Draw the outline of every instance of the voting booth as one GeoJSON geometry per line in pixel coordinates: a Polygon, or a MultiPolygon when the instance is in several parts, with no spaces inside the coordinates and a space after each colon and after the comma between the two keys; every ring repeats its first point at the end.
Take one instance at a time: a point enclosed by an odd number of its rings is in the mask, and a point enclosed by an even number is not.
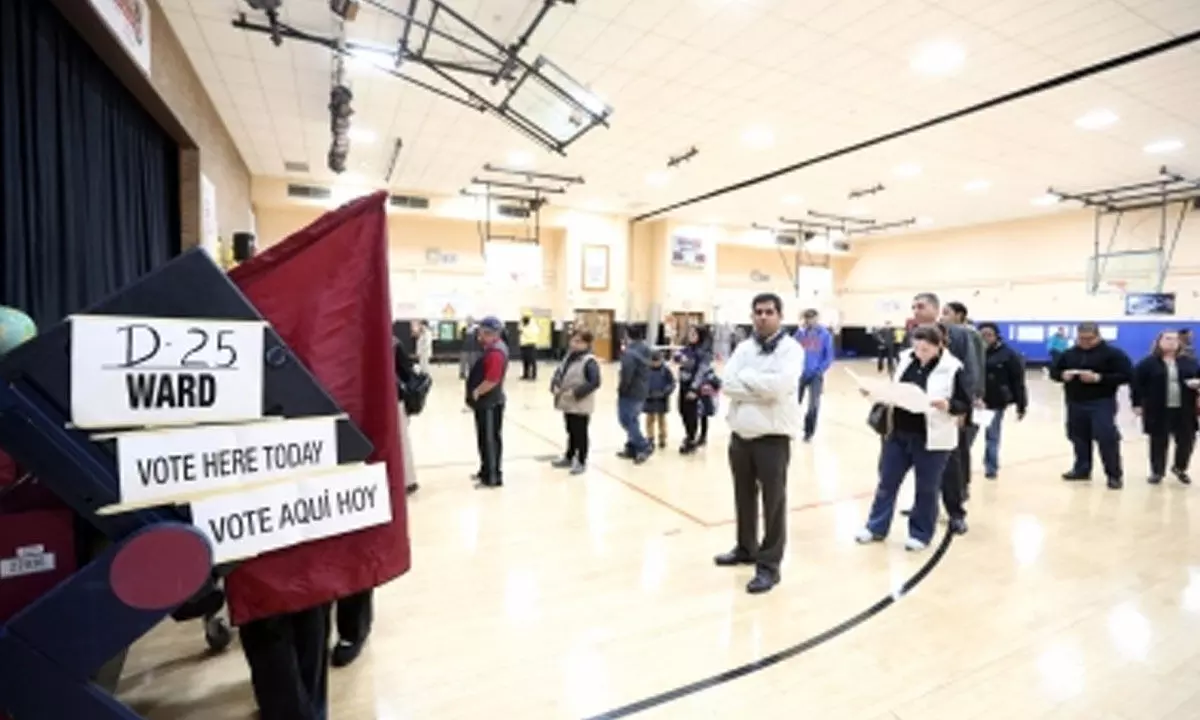
{"type": "Polygon", "coordinates": [[[72,547],[20,540],[20,532],[35,536],[52,522],[47,515],[27,515],[21,530],[0,541],[0,566],[12,571],[0,581],[41,579],[0,624],[0,717],[136,720],[137,715],[91,681],[98,670],[170,614],[186,620],[188,604],[209,603],[223,576],[235,624],[324,603],[379,584],[407,570],[409,562],[397,409],[362,402],[362,388],[343,374],[371,376],[375,365],[390,364],[390,319],[375,306],[388,307],[386,285],[362,292],[380,266],[386,284],[386,225],[382,197],[365,199],[323,218],[261,264],[256,258],[229,277],[201,249],[186,253],[106,300],[60,323],[0,359],[0,449],[72,512],[56,509],[58,521],[81,518],[108,540],[108,548],[77,569],[72,547]],[[328,333],[327,328],[292,323],[287,294],[302,291],[319,299],[322,287],[307,276],[352,240],[361,256],[328,284],[359,284],[358,335],[372,337],[367,346],[328,350],[308,342],[312,333],[328,333]],[[376,545],[396,549],[364,570],[344,561],[356,545],[369,557],[376,545]],[[269,320],[278,320],[301,351],[294,351],[269,320]],[[348,352],[362,354],[361,367],[347,366],[348,352]]]}

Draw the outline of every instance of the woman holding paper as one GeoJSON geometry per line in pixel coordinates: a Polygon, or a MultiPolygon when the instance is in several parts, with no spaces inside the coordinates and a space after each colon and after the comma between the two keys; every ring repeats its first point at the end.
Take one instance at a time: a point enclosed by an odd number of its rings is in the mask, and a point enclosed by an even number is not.
{"type": "Polygon", "coordinates": [[[1136,365],[1130,387],[1133,409],[1141,418],[1144,432],[1149,438],[1150,471],[1149,484],[1160,484],[1165,474],[1168,444],[1173,436],[1176,444],[1171,472],[1182,484],[1191,484],[1188,469],[1197,431],[1197,390],[1200,386],[1200,366],[1194,358],[1180,354],[1181,345],[1178,333],[1173,331],[1162,331],[1158,336],[1150,354],[1136,365]]]}
{"type": "Polygon", "coordinates": [[[939,491],[944,468],[957,444],[960,424],[972,406],[972,398],[961,363],[944,349],[942,331],[935,325],[922,325],[910,332],[911,348],[901,352],[892,384],[863,392],[888,405],[888,427],[883,439],[879,467],[879,482],[866,526],[855,537],[860,544],[880,542],[887,537],[894,514],[897,492],[906,474],[912,468],[916,484],[915,500],[909,519],[909,530],[905,548],[911,551],[924,550],[932,540],[937,520],[939,491]]]}

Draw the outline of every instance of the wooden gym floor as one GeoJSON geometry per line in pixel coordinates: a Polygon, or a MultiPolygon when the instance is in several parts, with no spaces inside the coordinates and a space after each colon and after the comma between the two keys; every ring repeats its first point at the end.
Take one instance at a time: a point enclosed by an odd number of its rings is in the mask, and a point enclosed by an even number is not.
{"type": "MultiPolygon", "coordinates": [[[[713,420],[709,449],[694,457],[678,456],[679,424],[673,416],[671,445],[639,468],[613,456],[623,440],[615,419],[614,368],[607,368],[593,430],[594,456],[589,474],[573,478],[544,461],[561,450],[563,431],[546,390],[552,368],[544,364],[538,383],[519,383],[512,368],[505,428],[506,485],[501,491],[475,490],[468,478],[476,466],[471,416],[461,411],[461,388],[451,367],[439,367],[429,407],[413,424],[421,491],[409,504],[415,569],[377,594],[375,631],[359,663],[331,673],[332,720],[524,720],[623,717],[616,709],[652,697],[638,719],[746,718],[792,720],[1195,720],[1200,714],[1200,536],[1191,527],[1191,513],[1200,513],[1200,488],[1145,484],[1146,448],[1127,408],[1122,412],[1127,489],[1109,492],[1101,482],[1068,485],[1057,478],[1069,463],[1058,390],[1037,371],[1029,374],[1033,404],[1025,422],[1006,421],[1000,479],[989,483],[978,469],[983,437],[976,443],[969,534],[954,540],[914,591],[837,637],[758,669],[753,663],[814,638],[881,602],[935,558],[934,546],[921,555],[903,552],[903,523],[885,545],[857,547],[851,537],[863,522],[875,481],[877,441],[865,425],[866,405],[837,366],[830,373],[818,434],[811,445],[795,444],[790,479],[790,539],[782,584],[764,597],[744,593],[749,571],[715,568],[710,556],[733,546],[732,496],[724,453],[728,431],[721,417],[713,420]],[[738,668],[746,674],[678,698],[670,691],[738,668]]],[[[238,647],[207,658],[200,625],[167,623],[132,649],[120,696],[151,720],[242,720],[253,713],[246,668],[238,647]]]]}

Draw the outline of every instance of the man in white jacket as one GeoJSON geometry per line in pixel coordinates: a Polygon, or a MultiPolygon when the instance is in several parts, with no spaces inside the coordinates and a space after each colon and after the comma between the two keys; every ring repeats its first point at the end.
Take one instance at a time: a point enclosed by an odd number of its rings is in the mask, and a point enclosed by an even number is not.
{"type": "Polygon", "coordinates": [[[718,566],[756,565],[756,574],[746,587],[753,594],[767,592],[780,581],[780,567],[786,543],[787,502],[786,487],[792,439],[802,430],[803,418],[796,391],[804,368],[804,352],[799,343],[782,331],[782,301],[776,294],[764,293],[755,297],[752,303],[755,334],[738,345],[724,370],[721,387],[729,402],[728,421],[732,432],[728,452],[734,484],[737,521],[737,546],[731,551],[717,556],[713,559],[718,566]],[[760,544],[757,530],[759,490],[761,486],[765,532],[760,544]]]}

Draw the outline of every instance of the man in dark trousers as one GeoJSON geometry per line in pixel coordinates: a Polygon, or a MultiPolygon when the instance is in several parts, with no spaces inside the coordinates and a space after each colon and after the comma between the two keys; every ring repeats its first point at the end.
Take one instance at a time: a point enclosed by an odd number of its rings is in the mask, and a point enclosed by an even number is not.
{"type": "Polygon", "coordinates": [[[805,366],[804,351],[797,341],[782,331],[782,301],[777,295],[765,293],[753,298],[754,337],[741,342],[724,368],[722,389],[729,401],[728,420],[731,432],[728,456],[734,484],[737,522],[737,546],[713,559],[718,566],[756,565],[756,573],[745,589],[752,594],[767,592],[779,582],[786,541],[787,504],[786,487],[792,440],[801,432],[803,422],[797,390],[805,366]],[[762,499],[765,532],[760,543],[757,526],[760,488],[762,499]]]}
{"type": "MultiPolygon", "coordinates": [[[[949,529],[956,534],[965,534],[968,529],[964,504],[966,489],[966,466],[969,457],[971,417],[967,415],[959,428],[958,445],[947,462],[942,481],[942,500],[949,519],[949,529]]],[[[983,358],[971,336],[974,331],[963,324],[945,323],[947,349],[963,366],[964,379],[972,394],[973,401],[981,402],[984,394],[984,377],[983,358]]],[[[916,295],[912,300],[913,321],[916,325],[939,324],[942,319],[940,298],[934,293],[928,292],[916,295]]],[[[910,511],[906,510],[901,513],[907,516],[910,511]]]]}
{"type": "Polygon", "coordinates": [[[618,389],[618,420],[626,434],[626,443],[617,456],[632,460],[637,464],[644,463],[653,452],[653,447],[641,430],[640,419],[649,391],[649,368],[651,361],[651,352],[643,339],[644,331],[637,327],[629,327],[626,331],[626,346],[620,358],[618,389]]]}
{"type": "Polygon", "coordinates": [[[1091,477],[1093,455],[1092,443],[1097,445],[1109,489],[1122,489],[1123,475],[1120,447],[1121,438],[1115,419],[1118,409],[1116,394],[1120,386],[1129,382],[1132,376],[1132,361],[1122,350],[1105,342],[1101,337],[1097,323],[1085,322],[1077,326],[1075,344],[1061,355],[1050,369],[1050,379],[1063,384],[1066,404],[1066,430],[1074,452],[1074,466],[1061,477],[1067,481],[1089,481],[1091,477]]]}
{"type": "Polygon", "coordinates": [[[537,323],[529,316],[522,317],[519,333],[519,345],[522,364],[522,380],[533,381],[537,380],[537,345],[540,339],[540,329],[537,323]]]}
{"type": "MultiPolygon", "coordinates": [[[[967,307],[961,302],[953,301],[945,304],[942,313],[942,324],[957,326],[965,329],[970,348],[976,359],[979,374],[976,378],[978,385],[970,387],[974,395],[975,407],[983,407],[983,397],[986,392],[986,370],[987,344],[978,331],[970,322],[967,307]]],[[[962,465],[963,495],[964,501],[968,500],[972,474],[970,451],[978,434],[978,426],[969,423],[964,426],[966,444],[958,458],[962,465]]]]}
{"type": "Polygon", "coordinates": [[[498,318],[489,316],[479,322],[478,329],[480,352],[471,367],[466,380],[466,403],[474,412],[480,468],[475,477],[481,487],[495,488],[503,485],[502,456],[502,433],[505,402],[504,382],[509,358],[508,348],[501,338],[503,324],[498,318]]]}

